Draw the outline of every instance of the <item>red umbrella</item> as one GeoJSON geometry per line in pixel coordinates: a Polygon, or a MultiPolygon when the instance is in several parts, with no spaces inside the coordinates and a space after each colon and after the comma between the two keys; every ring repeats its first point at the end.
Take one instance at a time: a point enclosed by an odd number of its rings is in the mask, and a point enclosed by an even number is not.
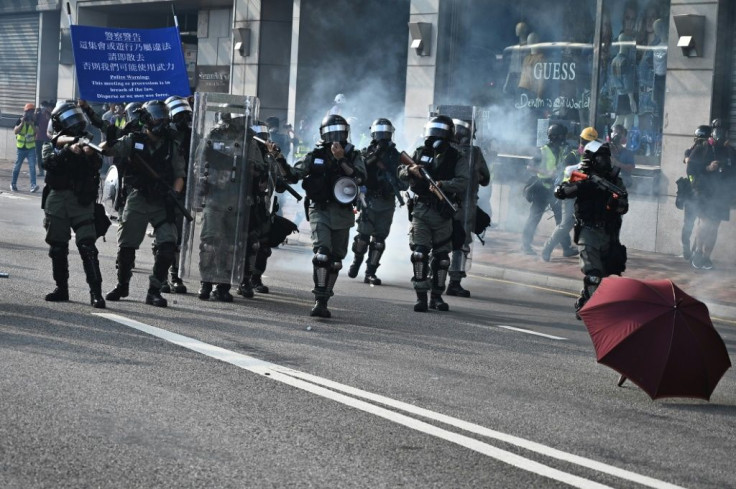
{"type": "Polygon", "coordinates": [[[708,400],[720,379],[731,364],[724,342],[710,320],[707,306],[684,292],[669,280],[640,280],[612,276],[604,279],[591,298],[579,312],[593,341],[599,363],[609,366],[639,386],[653,399],[665,397],[694,397],[708,400]]]}

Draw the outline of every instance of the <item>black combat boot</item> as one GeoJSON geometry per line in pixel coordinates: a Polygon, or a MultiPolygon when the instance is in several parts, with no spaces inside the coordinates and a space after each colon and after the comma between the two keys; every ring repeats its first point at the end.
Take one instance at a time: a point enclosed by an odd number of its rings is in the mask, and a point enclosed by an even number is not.
{"type": "Polygon", "coordinates": [[[431,294],[431,296],[429,304],[429,308],[438,310],[439,311],[449,311],[449,306],[442,298],[441,294],[431,294]]]}
{"type": "Polygon", "coordinates": [[[450,280],[449,284],[446,291],[447,295],[453,296],[466,297],[470,297],[470,291],[462,287],[460,280],[450,280]]]}
{"type": "Polygon", "coordinates": [[[145,303],[151,305],[158,307],[167,307],[168,304],[166,299],[161,296],[160,289],[152,288],[154,287],[149,287],[148,291],[146,296],[145,303]]]}
{"type": "Polygon", "coordinates": [[[377,267],[372,265],[369,260],[366,266],[365,276],[364,279],[364,283],[376,286],[381,285],[382,283],[381,279],[376,276],[376,271],[377,267]]]}
{"type": "Polygon", "coordinates": [[[251,281],[253,275],[245,274],[240,285],[239,285],[237,290],[237,294],[242,296],[245,298],[254,298],[254,290],[251,281]]]}
{"type": "Polygon", "coordinates": [[[93,241],[83,241],[77,246],[82,260],[87,282],[90,289],[90,304],[95,308],[105,308],[106,306],[101,290],[102,279],[99,266],[98,251],[93,241]]]}
{"type": "Polygon", "coordinates": [[[49,252],[49,256],[52,260],[52,275],[56,284],[55,290],[45,296],[45,301],[56,302],[69,301],[68,284],[68,244],[64,243],[52,243],[49,252]]]}
{"type": "Polygon", "coordinates": [[[233,302],[234,299],[232,295],[229,291],[231,287],[229,284],[217,284],[210,298],[211,301],[226,302],[233,302]]]}
{"type": "Polygon", "coordinates": [[[416,291],[417,299],[414,306],[414,312],[428,312],[428,293],[425,291],[416,291]]]}
{"type": "Polygon", "coordinates": [[[187,288],[181,279],[176,272],[172,272],[171,277],[170,285],[172,293],[183,294],[187,294],[187,288]]]}
{"type": "Polygon", "coordinates": [[[269,292],[269,287],[265,285],[262,281],[261,274],[254,274],[251,279],[250,283],[252,287],[256,292],[265,294],[269,292]]]}
{"type": "Polygon", "coordinates": [[[315,304],[312,309],[310,313],[310,317],[316,317],[329,318],[331,317],[331,313],[327,307],[328,298],[323,297],[317,298],[315,304]]]}
{"type": "Polygon", "coordinates": [[[135,248],[121,248],[118,250],[117,263],[117,274],[118,282],[115,288],[105,296],[106,299],[112,301],[119,301],[120,299],[129,295],[129,282],[132,275],[132,270],[134,266],[135,258],[135,248]]]}
{"type": "Polygon", "coordinates": [[[209,300],[212,290],[212,283],[208,282],[201,282],[201,286],[198,293],[198,298],[201,300],[209,300]]]}

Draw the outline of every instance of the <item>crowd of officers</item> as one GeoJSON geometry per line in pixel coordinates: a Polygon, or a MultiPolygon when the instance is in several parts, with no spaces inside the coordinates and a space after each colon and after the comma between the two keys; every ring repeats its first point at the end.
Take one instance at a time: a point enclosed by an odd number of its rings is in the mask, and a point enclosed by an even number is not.
{"type": "MultiPolygon", "coordinates": [[[[348,276],[356,278],[365,260],[364,283],[381,285],[377,273],[393,220],[396,203],[407,204],[410,219],[411,279],[416,295],[415,312],[450,310],[442,295],[471,296],[461,285],[474,231],[480,234],[487,225],[477,204],[478,186],[490,184],[490,173],[479,147],[475,146],[472,122],[435,114],[425,125],[423,143],[410,154],[398,151],[393,141],[394,127],[389,119],[377,119],[371,126],[371,143],[361,150],[349,143],[350,126],[340,114],[327,114],[320,126],[320,141],[310,153],[290,166],[277,144],[269,138],[269,126],[259,121],[223,117],[210,137],[241,136],[248,138],[248,159],[253,176],[247,249],[237,292],[246,298],[269,289],[260,280],[274,244],[272,228],[287,229],[280,240],[297,227],[278,215],[272,196],[301,181],[306,197],[305,208],[311,228],[313,252],[312,261],[315,303],[309,315],[330,318],[328,304],[348,250],[350,229],[356,224],[355,207],[360,211],[348,276]],[[278,169],[278,179],[270,178],[273,167],[278,169]]],[[[90,304],[98,309],[128,296],[137,251],[149,225],[153,228],[155,258],[145,302],[158,307],[168,306],[161,292],[187,292],[177,270],[185,209],[184,193],[192,128],[192,111],[189,102],[182,97],[125,106],[126,124],[116,124],[100,119],[85,101],[59,103],[51,115],[54,138],[43,147],[43,165],[47,173],[43,199],[46,235],[56,288],[45,297],[49,301],[68,301],[68,243],[73,229],[90,291],[90,304]],[[118,205],[119,217],[116,285],[103,298],[96,240],[105,219],[96,203],[103,155],[114,157],[124,181],[118,205]],[[91,142],[86,131],[87,118],[105,134],[105,141],[98,147],[91,142]]],[[[579,157],[569,163],[559,181],[554,182],[559,160],[560,129],[554,125],[549,130],[549,144],[541,149],[556,165],[539,165],[529,220],[523,234],[523,249],[528,247],[542,212],[551,204],[561,227],[558,240],[550,239],[543,253],[548,260],[553,246],[561,243],[565,254],[575,251],[569,242],[569,225],[574,224],[574,242],[579,246],[585,283],[575,309],[582,308],[604,276],[624,271],[625,249],[618,240],[622,216],[628,209],[627,194],[618,169],[612,165],[611,145],[599,142],[593,128],[586,128],[580,136],[579,157]],[[575,203],[570,206],[557,206],[557,200],[575,203]]],[[[216,222],[216,209],[203,213],[199,260],[200,272],[222,258],[215,245],[229,227],[216,222]]],[[[203,280],[198,295],[201,300],[232,301],[230,282],[203,280]]]]}
{"type": "MultiPolygon", "coordinates": [[[[311,228],[314,254],[312,260],[315,304],[311,316],[331,317],[328,304],[348,250],[350,229],[356,224],[355,207],[359,209],[358,230],[352,245],[354,258],[348,276],[356,278],[365,259],[364,283],[381,285],[376,273],[386,246],[397,202],[410,208],[412,281],[417,297],[415,311],[450,309],[442,298],[453,252],[457,263],[449,293],[467,297],[471,294],[460,285],[473,230],[461,205],[476,207],[478,185],[488,185],[491,178],[479,147],[472,145],[471,123],[441,115],[430,118],[425,127],[424,144],[402,159],[393,141],[394,127],[389,119],[377,119],[371,126],[372,141],[366,148],[356,149],[349,141],[350,126],[341,115],[327,115],[320,126],[321,139],[314,149],[292,166],[288,164],[278,144],[270,140],[268,124],[250,120],[250,126],[238,125],[245,118],[224,118],[209,137],[232,130],[248,137],[248,157],[253,174],[247,249],[241,283],[236,285],[238,294],[253,298],[253,291],[269,292],[261,278],[273,245],[272,230],[277,208],[268,196],[300,181],[306,195],[306,210],[311,228]],[[266,177],[274,164],[278,168],[279,184],[266,177]],[[355,188],[355,199],[345,199],[339,194],[355,188]],[[471,202],[462,202],[465,195],[472,195],[471,202]],[[469,182],[476,190],[466,194],[469,182]],[[468,161],[475,161],[473,176],[468,161]]],[[[90,304],[96,308],[106,308],[106,301],[118,301],[128,296],[136,255],[150,224],[154,231],[154,262],[145,299],[148,305],[167,307],[162,292],[183,293],[187,290],[177,272],[182,235],[184,200],[192,125],[192,109],[186,98],[172,97],[166,100],[127,104],[124,124],[101,119],[84,100],[60,102],[50,114],[54,137],[43,147],[43,166],[47,173],[42,203],[45,214],[46,235],[56,288],[45,297],[49,301],[68,301],[68,245],[73,229],[90,290],[90,304]],[[116,285],[103,297],[96,239],[105,232],[105,217],[97,203],[103,156],[113,157],[124,183],[115,205],[120,215],[117,236],[116,285]],[[100,129],[106,140],[97,147],[87,131],[87,120],[100,129]]],[[[222,237],[212,214],[204,213],[200,238],[200,270],[219,255],[208,251],[208,246],[222,237]]],[[[198,296],[202,299],[232,302],[231,283],[202,281],[198,296]]],[[[297,229],[291,222],[288,231],[297,229]]]]}

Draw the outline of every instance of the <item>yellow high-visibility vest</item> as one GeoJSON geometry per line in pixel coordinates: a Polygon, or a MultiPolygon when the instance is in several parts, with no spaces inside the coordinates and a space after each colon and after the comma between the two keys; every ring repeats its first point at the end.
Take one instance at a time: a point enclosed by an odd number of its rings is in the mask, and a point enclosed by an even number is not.
{"type": "Polygon", "coordinates": [[[16,136],[16,143],[18,149],[31,149],[35,148],[35,129],[33,125],[24,122],[19,133],[16,136]]]}

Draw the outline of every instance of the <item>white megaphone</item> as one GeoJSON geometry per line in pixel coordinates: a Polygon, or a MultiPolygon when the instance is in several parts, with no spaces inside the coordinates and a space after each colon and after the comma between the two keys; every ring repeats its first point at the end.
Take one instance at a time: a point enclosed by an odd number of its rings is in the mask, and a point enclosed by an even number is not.
{"type": "Polygon", "coordinates": [[[344,176],[337,179],[334,185],[333,192],[336,201],[342,204],[350,204],[357,198],[359,189],[354,179],[344,176]]]}

